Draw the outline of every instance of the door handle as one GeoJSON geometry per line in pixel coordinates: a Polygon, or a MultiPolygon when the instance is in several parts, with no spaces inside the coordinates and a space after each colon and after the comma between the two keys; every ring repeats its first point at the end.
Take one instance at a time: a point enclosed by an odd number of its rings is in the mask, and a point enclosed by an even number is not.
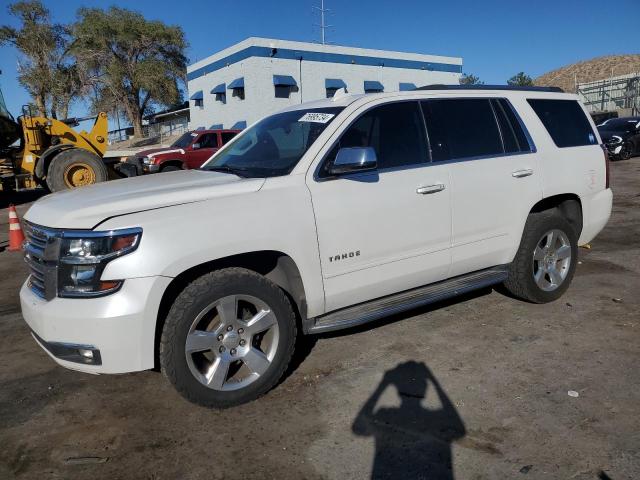
{"type": "Polygon", "coordinates": [[[422,194],[423,195],[436,193],[444,190],[445,189],[445,185],[441,183],[437,183],[439,184],[435,184],[426,186],[421,186],[416,189],[416,193],[418,194],[422,194]]]}
{"type": "Polygon", "coordinates": [[[512,177],[517,178],[523,178],[529,176],[530,176],[534,173],[533,169],[524,169],[520,170],[517,170],[512,172],[512,177]]]}

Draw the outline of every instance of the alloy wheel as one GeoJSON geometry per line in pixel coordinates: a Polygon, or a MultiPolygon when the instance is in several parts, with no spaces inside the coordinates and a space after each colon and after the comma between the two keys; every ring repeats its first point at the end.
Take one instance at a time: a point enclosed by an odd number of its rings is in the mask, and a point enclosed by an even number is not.
{"type": "Polygon", "coordinates": [[[267,304],[258,298],[248,295],[230,295],[219,299],[209,305],[199,313],[191,325],[185,341],[185,352],[187,363],[192,374],[200,383],[209,388],[222,391],[238,390],[249,385],[266,373],[275,357],[279,339],[279,328],[275,314],[267,304]]]}
{"type": "Polygon", "coordinates": [[[535,282],[540,289],[547,292],[555,290],[563,283],[569,272],[572,258],[572,250],[570,242],[567,236],[562,230],[554,229],[544,234],[537,244],[533,254],[533,277],[535,282]]]}

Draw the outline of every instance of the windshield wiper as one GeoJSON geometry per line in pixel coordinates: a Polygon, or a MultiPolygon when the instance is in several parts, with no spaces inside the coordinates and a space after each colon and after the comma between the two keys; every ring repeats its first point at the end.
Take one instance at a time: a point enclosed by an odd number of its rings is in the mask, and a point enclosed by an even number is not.
{"type": "Polygon", "coordinates": [[[213,171],[232,174],[242,178],[246,178],[249,176],[246,174],[247,170],[237,167],[231,167],[226,165],[217,166],[209,167],[204,169],[208,171],[213,171]]]}

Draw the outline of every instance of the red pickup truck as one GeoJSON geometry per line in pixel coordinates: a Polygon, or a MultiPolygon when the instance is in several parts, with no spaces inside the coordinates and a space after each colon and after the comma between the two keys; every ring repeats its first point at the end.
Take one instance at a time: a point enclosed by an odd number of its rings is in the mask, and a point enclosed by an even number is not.
{"type": "Polygon", "coordinates": [[[156,148],[144,150],[128,158],[126,163],[130,165],[128,176],[139,175],[147,173],[165,172],[183,169],[191,169],[198,168],[220,148],[238,134],[241,130],[197,130],[184,133],[169,147],[156,148]],[[135,173],[132,171],[135,166],[135,173]]]}

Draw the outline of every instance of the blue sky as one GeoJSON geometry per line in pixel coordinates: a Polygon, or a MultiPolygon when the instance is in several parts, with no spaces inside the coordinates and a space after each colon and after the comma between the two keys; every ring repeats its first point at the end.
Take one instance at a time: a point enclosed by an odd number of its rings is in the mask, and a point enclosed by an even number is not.
{"type": "MultiPolygon", "coordinates": [[[[328,39],[337,44],[352,46],[464,57],[463,72],[476,74],[487,83],[502,83],[521,70],[534,77],[560,66],[602,55],[640,52],[638,41],[638,21],[640,17],[640,0],[554,0],[519,1],[515,0],[468,0],[446,1],[439,0],[391,1],[380,0],[352,1],[326,0],[325,6],[333,11],[328,20],[334,27],[327,32],[328,39]]],[[[319,20],[311,7],[321,0],[245,0],[234,2],[155,0],[120,1],[80,0],[44,0],[58,22],[68,22],[74,19],[77,8],[83,6],[107,7],[114,4],[139,11],[147,17],[182,26],[190,45],[187,54],[193,62],[250,36],[259,36],[312,42],[319,38],[318,29],[312,26],[319,20]]],[[[0,50],[0,81],[9,110],[16,116],[29,97],[16,80],[17,51],[3,46],[0,50]]],[[[6,13],[9,0],[0,0],[0,24],[13,23],[6,13]]],[[[84,114],[85,106],[79,103],[71,112],[75,115],[84,114]]]]}

